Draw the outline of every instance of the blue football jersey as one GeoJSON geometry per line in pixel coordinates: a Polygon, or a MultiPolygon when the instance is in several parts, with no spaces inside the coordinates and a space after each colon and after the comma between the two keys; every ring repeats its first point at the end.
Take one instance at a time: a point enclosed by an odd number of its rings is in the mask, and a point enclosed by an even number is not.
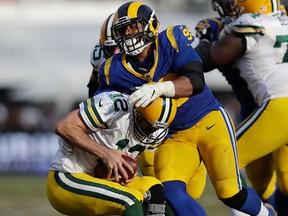
{"type": "MultiPolygon", "coordinates": [[[[120,53],[116,54],[107,60],[100,68],[100,87],[97,93],[112,89],[118,91],[129,94],[131,94],[135,88],[149,82],[159,82],[167,80],[173,80],[178,76],[178,72],[181,67],[187,63],[197,61],[202,63],[200,58],[192,47],[192,43],[195,39],[190,32],[188,26],[182,25],[175,26],[170,26],[165,30],[158,34],[155,41],[155,49],[153,57],[150,61],[152,63],[148,70],[141,68],[141,63],[137,65],[137,70],[135,70],[135,65],[126,59],[130,57],[120,53]]],[[[176,117],[170,127],[170,132],[189,128],[195,124],[207,114],[213,110],[218,110],[221,105],[214,97],[209,88],[205,85],[203,92],[194,96],[190,96],[189,98],[181,98],[177,100],[178,106],[176,117]]],[[[147,62],[142,64],[148,65],[147,62]]]]}

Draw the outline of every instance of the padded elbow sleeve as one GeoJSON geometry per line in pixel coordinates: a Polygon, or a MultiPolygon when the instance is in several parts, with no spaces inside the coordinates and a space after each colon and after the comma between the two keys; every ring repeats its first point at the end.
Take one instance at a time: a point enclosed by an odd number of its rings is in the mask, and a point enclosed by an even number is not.
{"type": "Polygon", "coordinates": [[[190,62],[186,64],[179,69],[179,75],[182,76],[186,76],[190,81],[193,87],[193,94],[191,95],[195,95],[203,91],[205,83],[205,80],[203,72],[203,67],[201,63],[202,62],[198,62],[194,61],[196,62],[190,62]]]}

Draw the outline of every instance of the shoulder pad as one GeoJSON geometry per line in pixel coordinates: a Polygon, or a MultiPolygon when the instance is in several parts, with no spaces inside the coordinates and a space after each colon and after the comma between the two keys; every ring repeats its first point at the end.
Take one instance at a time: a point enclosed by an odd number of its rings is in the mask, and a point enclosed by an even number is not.
{"type": "Polygon", "coordinates": [[[118,116],[122,114],[122,113],[119,109],[117,110],[116,108],[121,105],[122,110],[126,109],[124,110],[128,111],[129,102],[128,104],[127,99],[123,94],[115,91],[110,91],[108,92],[103,92],[96,95],[90,98],[83,102],[79,105],[80,109],[81,117],[82,115],[83,119],[89,128],[93,130],[97,130],[97,128],[107,128],[118,116]],[[125,104],[117,104],[117,99],[120,99],[123,103],[123,100],[125,104]],[[119,110],[120,112],[115,112],[119,110]]]}
{"type": "Polygon", "coordinates": [[[201,32],[205,29],[211,28],[213,37],[213,41],[217,40],[218,38],[219,33],[223,27],[223,19],[219,17],[214,17],[216,18],[210,18],[204,19],[198,22],[195,28],[196,33],[196,37],[199,37],[199,32],[201,32]]]}
{"type": "Polygon", "coordinates": [[[264,35],[265,33],[265,28],[263,24],[264,19],[263,19],[261,14],[251,13],[248,13],[244,14],[237,19],[235,21],[233,24],[233,32],[243,34],[259,34],[264,35]]]}
{"type": "Polygon", "coordinates": [[[181,46],[184,46],[191,45],[194,40],[194,38],[187,25],[178,25],[174,26],[169,26],[166,30],[166,35],[172,46],[178,51],[181,46]]]}

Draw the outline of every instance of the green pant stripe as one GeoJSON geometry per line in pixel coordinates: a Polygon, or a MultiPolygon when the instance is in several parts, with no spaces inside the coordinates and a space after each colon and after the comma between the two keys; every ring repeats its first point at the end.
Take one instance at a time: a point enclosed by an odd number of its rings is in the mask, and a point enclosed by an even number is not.
{"type": "Polygon", "coordinates": [[[269,101],[262,105],[256,110],[246,119],[244,121],[236,130],[236,139],[238,140],[257,120],[265,110],[269,103],[269,101]]]}

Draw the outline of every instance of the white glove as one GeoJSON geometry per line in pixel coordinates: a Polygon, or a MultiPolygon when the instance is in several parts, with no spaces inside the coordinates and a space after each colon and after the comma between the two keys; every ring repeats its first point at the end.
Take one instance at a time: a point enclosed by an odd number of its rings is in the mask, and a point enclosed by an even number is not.
{"type": "Polygon", "coordinates": [[[153,101],[161,96],[168,97],[174,97],[175,95],[175,87],[172,81],[167,81],[163,82],[159,82],[152,84],[145,84],[139,87],[136,87],[137,90],[131,94],[128,100],[129,102],[134,104],[136,102],[135,106],[137,107],[141,106],[143,108],[147,106],[153,101]]]}

